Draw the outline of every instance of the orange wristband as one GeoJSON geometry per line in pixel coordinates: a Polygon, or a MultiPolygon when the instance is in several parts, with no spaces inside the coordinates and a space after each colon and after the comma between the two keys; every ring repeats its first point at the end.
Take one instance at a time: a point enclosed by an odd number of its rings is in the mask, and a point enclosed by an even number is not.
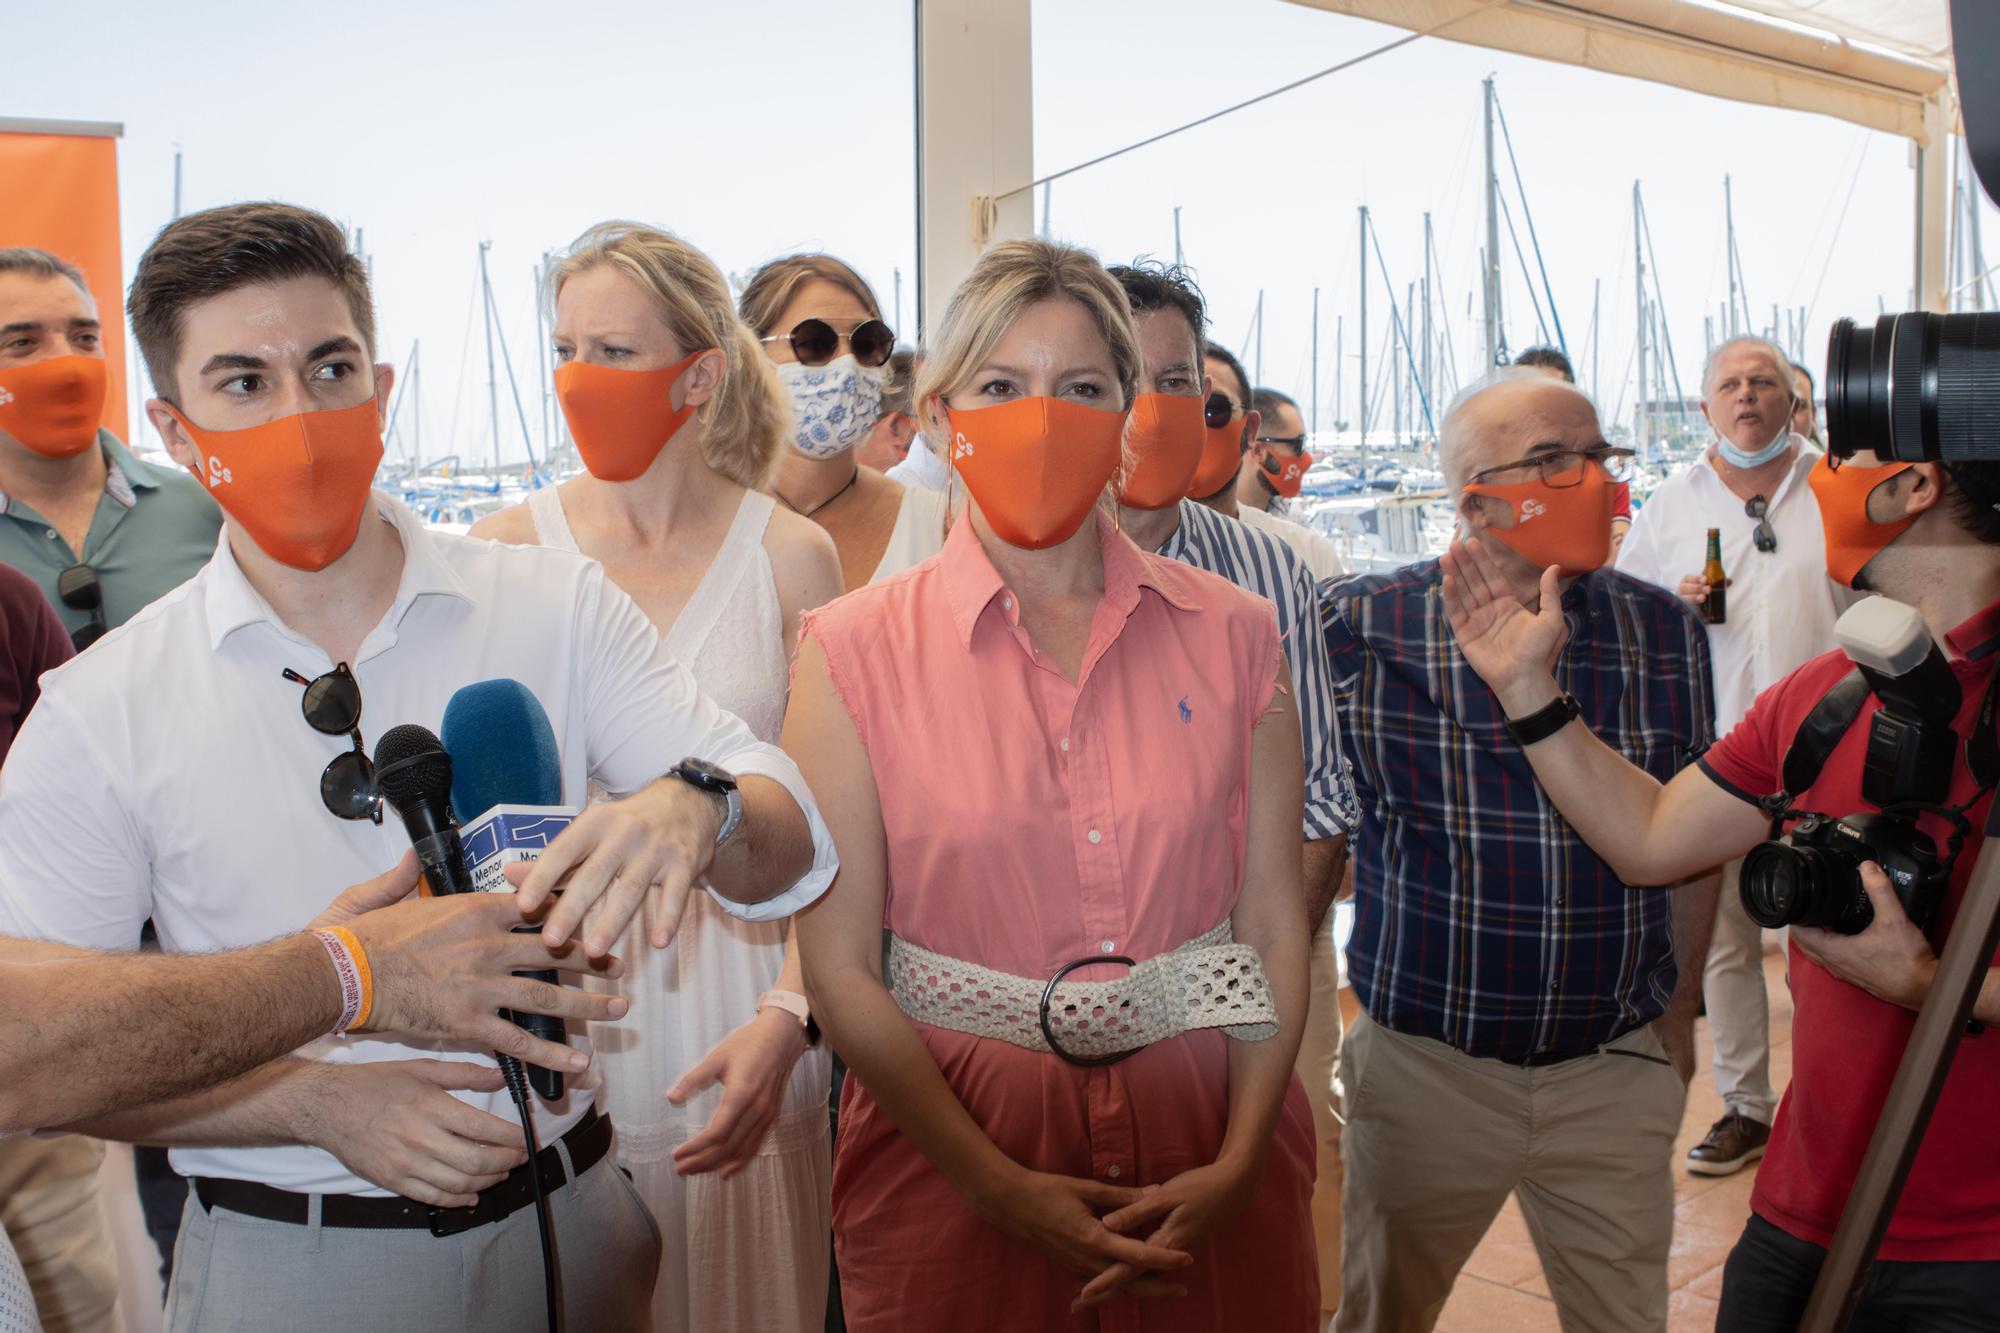
{"type": "Polygon", "coordinates": [[[312,931],[327,951],[342,990],[343,1008],[341,1016],[332,1031],[336,1035],[365,1028],[372,1015],[374,997],[372,971],[365,949],[351,930],[343,925],[312,931]]]}

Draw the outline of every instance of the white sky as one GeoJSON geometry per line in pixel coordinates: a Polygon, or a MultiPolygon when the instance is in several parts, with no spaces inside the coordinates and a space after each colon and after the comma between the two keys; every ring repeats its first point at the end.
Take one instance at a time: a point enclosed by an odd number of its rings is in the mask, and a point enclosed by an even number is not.
{"type": "MultiPolygon", "coordinates": [[[[677,229],[737,275],[791,249],[826,248],[854,262],[892,305],[896,267],[905,277],[901,332],[915,332],[911,0],[736,0],[735,4],[352,1],[339,7],[105,1],[81,36],[72,9],[26,5],[10,13],[0,59],[0,115],[120,121],[126,272],[170,212],[174,147],[185,151],[184,209],[262,197],[309,204],[364,230],[377,284],[382,357],[400,365],[421,339],[424,452],[490,453],[483,344],[474,306],[477,243],[485,238],[520,390],[540,449],[531,274],[538,257],[604,217],[632,217],[677,229]]],[[[1438,298],[1464,376],[1478,355],[1476,311],[1468,318],[1480,243],[1480,78],[1495,73],[1571,352],[1589,380],[1592,281],[1602,279],[1601,399],[1629,415],[1633,312],[1631,184],[1642,180],[1684,387],[1696,391],[1705,315],[1724,302],[1722,176],[1733,175],[1740,251],[1753,312],[1811,304],[1807,349],[1817,367],[1831,320],[1909,302],[1913,183],[1907,142],[1824,118],[1740,104],[1428,39],[1216,123],[1055,183],[1053,231],[1114,261],[1173,252],[1172,207],[1181,204],[1184,250],[1210,300],[1219,341],[1242,345],[1264,290],[1263,379],[1308,401],[1312,288],[1321,290],[1321,425],[1332,424],[1334,319],[1346,319],[1343,416],[1356,411],[1357,204],[1370,204],[1397,293],[1420,275],[1421,213],[1432,209],[1442,270],[1438,298]]],[[[1034,6],[1036,173],[1057,170],[1378,46],[1397,31],[1272,0],[1037,0],[1034,6]]],[[[1524,282],[1508,254],[1509,343],[1538,340],[1524,282]]],[[[1379,364],[1387,313],[1378,272],[1370,298],[1370,339],[1379,364]]],[[[523,452],[502,381],[503,451],[523,452]]],[[[2000,259],[2000,213],[1985,218],[2000,259]]]]}

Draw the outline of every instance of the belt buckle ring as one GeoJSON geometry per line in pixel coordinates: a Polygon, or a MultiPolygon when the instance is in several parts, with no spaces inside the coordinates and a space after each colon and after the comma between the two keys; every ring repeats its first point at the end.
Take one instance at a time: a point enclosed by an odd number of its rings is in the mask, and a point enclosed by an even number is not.
{"type": "Polygon", "coordinates": [[[1112,956],[1086,956],[1063,966],[1048,981],[1040,998],[1039,1017],[1041,1031],[1052,1052],[1068,1063],[1087,1068],[1108,1066],[1128,1058],[1144,1047],[1142,1046],[1104,1056],[1090,1057],[1074,1055],[1066,1051],[1056,1039],[1050,1020],[1050,1005],[1057,985],[1071,972],[1082,967],[1099,964],[1121,964],[1129,968],[1137,965],[1132,958],[1120,955],[1112,956]]]}

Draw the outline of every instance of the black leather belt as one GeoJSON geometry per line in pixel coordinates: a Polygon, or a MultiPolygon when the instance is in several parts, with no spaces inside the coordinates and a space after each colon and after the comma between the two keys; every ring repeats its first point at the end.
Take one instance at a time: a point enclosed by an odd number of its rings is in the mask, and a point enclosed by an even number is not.
{"type": "MultiPolygon", "coordinates": [[[[437,1237],[450,1236],[502,1220],[535,1202],[529,1167],[525,1162],[498,1184],[480,1193],[476,1205],[462,1208],[436,1208],[401,1196],[378,1198],[347,1195],[322,1195],[321,1226],[369,1229],[425,1229],[437,1237]]],[[[310,1195],[234,1179],[195,1178],[189,1183],[204,1209],[220,1208],[266,1220],[305,1226],[309,1220],[310,1195]]],[[[592,1108],[561,1140],[579,1178],[607,1155],[613,1138],[611,1121],[592,1108]]],[[[568,1180],[560,1153],[554,1145],[543,1148],[538,1157],[545,1188],[551,1193],[568,1180]]]]}

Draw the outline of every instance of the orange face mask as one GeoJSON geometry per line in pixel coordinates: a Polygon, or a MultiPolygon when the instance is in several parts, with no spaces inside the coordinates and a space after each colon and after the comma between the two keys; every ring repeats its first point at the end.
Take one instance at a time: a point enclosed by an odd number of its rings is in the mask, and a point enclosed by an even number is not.
{"type": "Polygon", "coordinates": [[[1830,464],[1831,455],[1823,455],[1810,471],[1809,482],[1822,517],[1828,572],[1834,580],[1852,589],[1865,564],[1915,523],[1917,516],[1910,515],[1887,523],[1877,523],[1868,516],[1868,497],[1880,485],[1914,465],[1908,463],[1869,467],[1847,462],[1836,470],[1830,464]]]}
{"type": "Polygon", "coordinates": [[[1159,510],[1173,506],[1186,496],[1202,457],[1205,431],[1202,398],[1158,393],[1147,393],[1137,396],[1129,420],[1127,437],[1133,461],[1120,486],[1120,502],[1136,509],[1159,510]]]}
{"type": "Polygon", "coordinates": [[[671,406],[671,387],[706,349],[699,349],[674,365],[651,371],[622,370],[570,359],[553,374],[556,393],[583,462],[592,476],[613,483],[632,480],[645,473],[668,442],[696,410],[685,403],[678,411],[671,406]]]}
{"type": "Polygon", "coordinates": [[[1466,484],[1463,494],[1488,497],[1510,506],[1516,518],[1512,528],[1487,527],[1484,533],[1506,544],[1542,570],[1554,564],[1563,576],[1583,575],[1602,567],[1610,555],[1610,526],[1614,504],[1614,487],[1603,468],[1594,463],[1583,463],[1581,480],[1573,486],[1554,487],[1539,479],[1515,484],[1466,484]]]}
{"type": "Polygon", "coordinates": [[[1117,412],[1047,397],[1028,397],[985,408],[945,412],[953,433],[950,459],[997,536],[1011,545],[1033,550],[1054,546],[1074,536],[1119,467],[1125,417],[1117,412]]]}
{"type": "Polygon", "coordinates": [[[1296,457],[1267,452],[1261,466],[1265,480],[1278,496],[1289,499],[1297,497],[1300,493],[1304,476],[1316,460],[1311,453],[1302,453],[1296,457]]]}
{"type": "Polygon", "coordinates": [[[1219,428],[1204,425],[1204,442],[1200,460],[1187,493],[1189,498],[1201,499],[1215,494],[1229,482],[1241,465],[1244,428],[1241,419],[1236,419],[1219,428]]]}
{"type": "Polygon", "coordinates": [[[34,452],[53,458],[74,457],[95,442],[106,391],[106,363],[102,358],[68,354],[0,371],[0,429],[34,452]]]}
{"type": "Polygon", "coordinates": [[[384,452],[375,400],[349,408],[299,413],[250,428],[215,432],[192,425],[178,410],[173,414],[202,452],[202,467],[192,470],[224,511],[236,521],[267,556],[295,569],[321,571],[351,549],[369,501],[371,484],[384,452]]]}

